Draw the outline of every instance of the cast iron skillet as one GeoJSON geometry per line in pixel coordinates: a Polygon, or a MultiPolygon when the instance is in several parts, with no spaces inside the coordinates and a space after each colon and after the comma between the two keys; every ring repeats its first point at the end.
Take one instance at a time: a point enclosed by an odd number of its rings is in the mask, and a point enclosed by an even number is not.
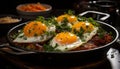
{"type": "Polygon", "coordinates": [[[60,52],[44,52],[46,51],[42,52],[32,51],[27,51],[24,49],[14,45],[13,41],[12,43],[13,39],[10,37],[13,35],[17,32],[18,32],[18,30],[22,28],[27,22],[20,24],[16,26],[9,30],[8,35],[7,33],[7,38],[10,45],[9,47],[18,51],[20,52],[12,51],[14,52],[8,52],[10,53],[14,55],[15,55],[19,56],[25,60],[34,62],[49,64],[62,64],[60,65],[69,64],[74,64],[78,63],[81,64],[85,64],[89,62],[92,62],[100,60],[106,58],[106,54],[111,47],[114,46],[115,43],[118,38],[119,34],[117,30],[117,29],[110,25],[106,23],[101,21],[97,21],[101,26],[104,29],[109,32],[112,32],[113,33],[113,37],[114,37],[113,41],[107,44],[93,49],[87,50],[76,51],[60,52]]]}

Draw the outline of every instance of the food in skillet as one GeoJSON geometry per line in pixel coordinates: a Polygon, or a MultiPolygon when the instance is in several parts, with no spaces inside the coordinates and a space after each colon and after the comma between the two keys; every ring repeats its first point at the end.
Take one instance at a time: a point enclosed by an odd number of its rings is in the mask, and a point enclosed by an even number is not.
{"type": "Polygon", "coordinates": [[[110,32],[108,32],[101,28],[99,24],[91,18],[89,18],[81,17],[69,14],[63,14],[57,17],[51,17],[47,19],[45,19],[42,17],[38,18],[34,21],[28,23],[23,27],[23,31],[22,28],[20,34],[18,32],[17,34],[16,38],[15,36],[13,42],[17,45],[15,46],[19,46],[29,50],[44,51],[70,51],[87,50],[92,49],[98,47],[102,45],[104,45],[112,41],[112,37],[110,32]],[[70,16],[74,16],[75,18],[75,22],[74,19],[72,23],[67,17],[69,17],[70,16]],[[59,20],[61,21],[58,21],[59,17],[61,17],[63,18],[59,20]],[[63,17],[64,15],[65,15],[65,17],[63,17]],[[77,21],[76,19],[77,17],[77,21]],[[37,27],[36,25],[37,23],[37,27]]]}
{"type": "Polygon", "coordinates": [[[70,11],[69,14],[67,13],[60,15],[57,17],[55,17],[55,19],[57,23],[55,23],[57,30],[57,32],[62,32],[67,31],[71,32],[72,26],[74,23],[78,22],[77,16],[73,15],[70,11]]]}
{"type": "Polygon", "coordinates": [[[13,42],[22,43],[34,43],[38,42],[39,43],[49,40],[54,34],[52,33],[54,33],[56,28],[55,29],[55,25],[47,25],[44,23],[40,21],[31,21],[27,23],[23,29],[24,30],[19,30],[20,32],[17,37],[13,40],[13,42]]]}
{"type": "Polygon", "coordinates": [[[63,20],[64,22],[64,18],[66,18],[70,24],[71,23],[77,22],[77,17],[74,15],[67,14],[63,14],[63,15],[58,16],[56,19],[58,23],[62,23],[63,20]]]}
{"type": "Polygon", "coordinates": [[[51,43],[51,46],[55,47],[55,49],[63,51],[67,50],[71,50],[76,48],[87,42],[95,35],[96,35],[98,28],[99,27],[94,27],[92,24],[83,22],[79,22],[75,23],[72,27],[72,29],[71,33],[67,32],[62,32],[57,34],[53,39],[51,43]],[[54,46],[58,45],[57,46],[57,47],[54,46]]]}

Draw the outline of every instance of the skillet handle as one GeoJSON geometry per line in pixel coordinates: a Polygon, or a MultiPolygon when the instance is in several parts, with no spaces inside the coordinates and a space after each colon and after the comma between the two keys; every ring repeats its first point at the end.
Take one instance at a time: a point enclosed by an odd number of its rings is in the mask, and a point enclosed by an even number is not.
{"type": "Polygon", "coordinates": [[[109,14],[101,12],[95,11],[85,11],[85,12],[78,14],[81,16],[88,15],[86,14],[91,13],[101,15],[105,15],[99,19],[96,20],[100,20],[103,21],[109,18],[111,16],[109,14]]]}
{"type": "Polygon", "coordinates": [[[1,45],[0,46],[0,51],[10,54],[14,55],[18,55],[31,54],[36,52],[29,51],[25,51],[21,49],[15,48],[8,45],[10,44],[6,43],[1,45]]]}

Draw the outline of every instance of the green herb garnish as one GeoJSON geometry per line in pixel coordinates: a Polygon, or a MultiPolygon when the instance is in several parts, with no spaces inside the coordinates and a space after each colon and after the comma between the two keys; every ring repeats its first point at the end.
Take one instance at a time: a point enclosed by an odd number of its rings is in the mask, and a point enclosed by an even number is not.
{"type": "Polygon", "coordinates": [[[97,23],[93,18],[89,17],[89,18],[78,16],[77,15],[78,21],[88,22],[92,24],[97,27],[98,27],[100,26],[101,25],[97,23]]]}
{"type": "Polygon", "coordinates": [[[82,37],[85,30],[81,27],[79,31],[78,31],[74,29],[74,32],[77,36],[82,37]]]}
{"type": "Polygon", "coordinates": [[[56,52],[61,50],[56,50],[54,49],[58,46],[57,43],[55,47],[52,47],[52,46],[48,44],[44,44],[43,46],[44,50],[48,52],[55,51],[56,52]]]}
{"type": "Polygon", "coordinates": [[[76,13],[72,10],[67,10],[69,11],[65,12],[65,14],[72,15],[74,15],[76,13]]]}
{"type": "Polygon", "coordinates": [[[99,31],[98,29],[97,33],[100,38],[103,38],[106,32],[103,28],[99,27],[99,31]]]}
{"type": "Polygon", "coordinates": [[[44,23],[45,19],[43,16],[38,16],[36,19],[36,21],[40,21],[44,23]]]}
{"type": "Polygon", "coordinates": [[[65,19],[61,22],[61,25],[57,24],[56,23],[56,27],[59,32],[70,31],[73,29],[69,26],[68,27],[68,22],[67,18],[63,18],[65,19]]]}

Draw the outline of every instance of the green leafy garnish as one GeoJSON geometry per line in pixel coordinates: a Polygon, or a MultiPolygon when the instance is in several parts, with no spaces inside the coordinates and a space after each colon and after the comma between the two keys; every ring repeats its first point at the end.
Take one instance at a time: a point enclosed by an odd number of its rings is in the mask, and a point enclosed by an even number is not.
{"type": "MultiPolygon", "coordinates": [[[[11,36],[10,37],[14,39],[20,34],[24,31],[21,29],[20,31],[19,29],[17,33],[13,33],[15,34],[11,36]]],[[[23,37],[22,35],[21,37],[23,37]]]]}
{"type": "Polygon", "coordinates": [[[44,44],[43,46],[44,50],[49,52],[50,51],[54,51],[54,47],[53,47],[49,45],[44,44]]]}
{"type": "Polygon", "coordinates": [[[44,50],[48,52],[55,51],[56,52],[61,50],[56,50],[54,49],[58,46],[57,43],[55,47],[52,47],[52,46],[48,44],[44,44],[43,46],[44,50]]]}
{"type": "Polygon", "coordinates": [[[106,32],[103,28],[99,27],[99,31],[98,29],[97,33],[100,38],[103,38],[106,32]]]}
{"type": "Polygon", "coordinates": [[[100,24],[97,23],[94,19],[90,17],[88,18],[80,16],[77,16],[78,20],[79,21],[88,22],[97,27],[101,26],[100,25],[100,24]]]}
{"type": "Polygon", "coordinates": [[[43,16],[38,16],[36,19],[36,21],[40,21],[44,23],[45,19],[43,16]]]}
{"type": "Polygon", "coordinates": [[[78,36],[81,38],[83,35],[84,31],[85,30],[81,27],[79,31],[76,31],[75,28],[73,32],[78,36]]]}
{"type": "Polygon", "coordinates": [[[86,17],[78,16],[77,15],[78,21],[83,21],[83,22],[87,20],[87,18],[86,17]]]}
{"type": "Polygon", "coordinates": [[[72,10],[67,10],[69,11],[65,12],[65,14],[72,15],[74,15],[76,13],[72,10]]]}
{"type": "Polygon", "coordinates": [[[47,18],[46,20],[46,24],[49,26],[58,24],[57,23],[57,20],[56,22],[55,17],[50,17],[52,18],[47,18]]]}
{"type": "Polygon", "coordinates": [[[101,25],[97,23],[94,19],[90,17],[91,18],[87,18],[87,21],[94,25],[95,26],[99,27],[101,25]]]}
{"type": "Polygon", "coordinates": [[[48,36],[52,35],[56,35],[56,32],[54,31],[47,32],[46,30],[45,34],[48,36]]]}
{"type": "Polygon", "coordinates": [[[57,31],[61,32],[66,31],[71,31],[71,27],[69,25],[68,27],[68,22],[67,18],[63,18],[65,19],[61,22],[61,25],[60,25],[57,23],[56,25],[57,31]]]}

